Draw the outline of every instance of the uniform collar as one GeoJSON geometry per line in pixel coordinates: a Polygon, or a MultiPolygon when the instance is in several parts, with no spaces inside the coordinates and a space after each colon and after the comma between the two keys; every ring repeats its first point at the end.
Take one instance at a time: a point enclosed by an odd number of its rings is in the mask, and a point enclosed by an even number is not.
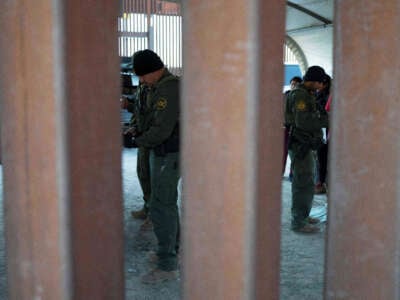
{"type": "Polygon", "coordinates": [[[165,78],[171,75],[171,74],[167,68],[165,67],[163,72],[161,76],[157,82],[155,83],[153,87],[156,88],[159,86],[159,85],[163,80],[165,78]]]}

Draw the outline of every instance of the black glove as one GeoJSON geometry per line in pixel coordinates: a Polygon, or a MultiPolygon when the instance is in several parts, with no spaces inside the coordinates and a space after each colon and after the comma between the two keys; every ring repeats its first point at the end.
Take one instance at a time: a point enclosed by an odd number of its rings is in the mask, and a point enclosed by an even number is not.
{"type": "Polygon", "coordinates": [[[135,141],[133,134],[130,132],[127,132],[122,135],[123,140],[123,146],[127,148],[137,148],[138,146],[135,141]]]}

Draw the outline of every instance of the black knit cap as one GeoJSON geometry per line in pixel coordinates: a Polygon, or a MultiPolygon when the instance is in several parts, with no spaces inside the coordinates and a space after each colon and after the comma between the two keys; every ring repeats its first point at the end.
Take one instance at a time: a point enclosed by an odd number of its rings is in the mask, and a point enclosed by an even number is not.
{"type": "Polygon", "coordinates": [[[132,58],[133,68],[134,71],[137,76],[142,76],[151,73],[160,69],[164,67],[164,65],[162,61],[158,55],[154,52],[152,50],[146,49],[147,50],[143,50],[135,52],[132,58]]]}
{"type": "Polygon", "coordinates": [[[322,68],[318,66],[312,66],[310,67],[309,67],[305,74],[303,78],[303,81],[309,81],[324,82],[325,78],[326,78],[326,74],[323,68],[322,68]]]}

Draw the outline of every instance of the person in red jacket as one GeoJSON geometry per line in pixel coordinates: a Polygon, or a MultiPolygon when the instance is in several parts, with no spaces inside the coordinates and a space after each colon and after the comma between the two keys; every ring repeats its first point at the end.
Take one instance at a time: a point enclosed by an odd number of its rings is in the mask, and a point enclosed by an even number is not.
{"type": "Polygon", "coordinates": [[[327,102],[325,106],[325,110],[328,112],[330,112],[331,103],[332,99],[332,95],[330,95],[327,102]]]}

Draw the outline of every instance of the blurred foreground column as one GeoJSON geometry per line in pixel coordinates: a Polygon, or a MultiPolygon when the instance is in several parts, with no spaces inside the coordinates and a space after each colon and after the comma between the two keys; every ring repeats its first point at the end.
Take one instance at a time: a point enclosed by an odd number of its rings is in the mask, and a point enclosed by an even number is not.
{"type": "Polygon", "coordinates": [[[184,40],[183,127],[184,134],[183,145],[184,263],[184,299],[278,299],[279,291],[281,172],[282,140],[281,132],[282,122],[283,47],[284,37],[285,1],[261,1],[217,0],[213,1],[184,1],[184,40]]]}
{"type": "Polygon", "coordinates": [[[336,1],[335,71],[334,82],[335,89],[333,111],[330,159],[329,229],[328,233],[325,298],[330,299],[399,299],[399,276],[400,268],[399,259],[400,209],[400,121],[400,87],[398,83],[400,78],[400,40],[398,36],[400,25],[400,11],[399,0],[390,0],[382,2],[366,1],[336,1]]]}
{"type": "Polygon", "coordinates": [[[4,179],[4,196],[9,296],[9,300],[40,299],[94,299],[98,300],[123,299],[122,215],[118,91],[119,84],[116,22],[118,5],[111,1],[82,1],[78,0],[60,1],[43,0],[33,4],[28,1],[18,0],[14,1],[2,1],[0,5],[0,26],[2,33],[0,40],[0,85],[4,179]]]}

